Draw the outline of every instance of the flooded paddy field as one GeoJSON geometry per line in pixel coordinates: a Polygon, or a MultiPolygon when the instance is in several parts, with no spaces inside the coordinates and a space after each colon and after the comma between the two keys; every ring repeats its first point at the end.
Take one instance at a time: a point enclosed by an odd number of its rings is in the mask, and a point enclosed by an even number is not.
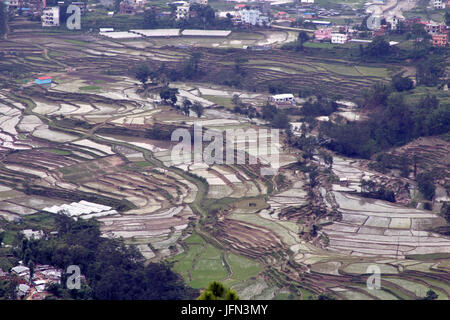
{"type": "MultiPolygon", "coordinates": [[[[432,230],[445,222],[433,211],[407,207],[404,202],[393,203],[361,197],[361,179],[386,181],[393,178],[370,170],[358,161],[335,156],[329,174],[317,159],[305,160],[301,151],[293,152],[285,144],[284,136],[274,145],[279,154],[280,168],[273,177],[261,174],[261,167],[272,167],[268,157],[250,146],[244,154],[258,159],[257,164],[173,164],[171,155],[175,142],[169,140],[173,128],[191,128],[193,124],[219,131],[227,129],[270,129],[265,121],[234,113],[232,99],[235,94],[245,103],[256,106],[264,105],[269,96],[268,85],[274,81],[294,83],[291,89],[296,95],[301,88],[337,89],[350,100],[364,88],[389,76],[391,71],[384,66],[349,64],[333,58],[325,64],[313,57],[281,51],[271,53],[239,49],[245,46],[270,44],[276,47],[293,39],[290,32],[279,31],[264,33],[236,33],[225,39],[182,38],[181,48],[171,39],[112,40],[93,36],[66,35],[52,36],[40,33],[21,40],[13,33],[5,44],[8,50],[25,52],[18,62],[11,58],[0,61],[0,66],[25,64],[32,71],[22,72],[14,89],[0,89],[0,216],[10,221],[38,213],[47,207],[85,200],[114,207],[119,213],[98,219],[104,237],[123,237],[128,244],[135,244],[148,261],[169,260],[189,284],[202,289],[210,280],[220,280],[234,288],[243,298],[262,299],[310,299],[325,294],[344,299],[415,299],[423,296],[426,288],[433,288],[440,298],[448,298],[450,238],[432,230]],[[142,90],[144,86],[132,76],[131,68],[142,61],[157,69],[163,65],[180,70],[195,49],[203,54],[198,66],[205,74],[197,81],[170,81],[170,87],[178,89],[177,104],[163,103],[157,89],[142,90]],[[249,76],[241,88],[232,87],[215,80],[233,72],[237,55],[249,59],[242,66],[249,76]],[[373,292],[360,285],[367,279],[367,267],[378,265],[383,275],[382,290],[373,292]],[[200,118],[195,113],[185,114],[179,109],[184,99],[200,103],[205,109],[200,118]],[[33,85],[33,78],[36,74],[53,76],[53,85],[43,88],[33,85]],[[319,186],[310,187],[310,172],[303,170],[305,164],[319,167],[319,186]],[[219,48],[234,49],[225,52],[219,48]]],[[[441,157],[431,156],[422,141],[423,158],[443,168],[445,164],[446,145],[439,147],[441,157]]],[[[340,116],[350,121],[363,119],[352,105],[339,110],[340,116]]],[[[416,142],[395,151],[401,153],[418,147],[416,142]]],[[[439,197],[444,200],[448,195],[439,190],[439,197]]]]}

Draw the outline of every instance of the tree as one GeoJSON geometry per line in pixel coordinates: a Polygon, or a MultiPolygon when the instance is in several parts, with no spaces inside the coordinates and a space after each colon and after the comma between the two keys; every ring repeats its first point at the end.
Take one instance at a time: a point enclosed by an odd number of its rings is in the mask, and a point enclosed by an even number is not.
{"type": "Polygon", "coordinates": [[[178,89],[176,88],[171,88],[167,86],[166,86],[161,89],[160,94],[161,99],[162,99],[167,102],[169,99],[172,105],[174,106],[177,100],[176,94],[178,94],[178,89]]]}
{"type": "Polygon", "coordinates": [[[146,29],[152,29],[157,28],[159,24],[156,13],[154,9],[147,9],[149,10],[145,10],[143,22],[143,28],[146,29]]]}
{"type": "Polygon", "coordinates": [[[182,112],[187,116],[188,116],[190,111],[190,107],[192,106],[192,102],[188,99],[184,99],[182,105],[182,112]]]}
{"type": "Polygon", "coordinates": [[[413,82],[410,78],[406,77],[403,77],[399,75],[397,75],[392,78],[392,84],[394,87],[398,92],[407,91],[411,90],[414,87],[413,82]]]}
{"type": "Polygon", "coordinates": [[[120,3],[123,1],[121,0],[114,0],[114,12],[116,13],[120,12],[120,3]]]}
{"type": "Polygon", "coordinates": [[[192,110],[196,113],[198,118],[200,118],[202,115],[204,111],[204,107],[198,102],[194,102],[193,107],[192,105],[192,110]]]}
{"type": "Polygon", "coordinates": [[[450,9],[447,9],[445,15],[445,22],[447,26],[450,26],[450,9]]]}
{"type": "Polygon", "coordinates": [[[418,174],[416,180],[417,181],[419,190],[424,196],[427,200],[432,200],[435,194],[435,191],[434,178],[431,172],[423,172],[425,173],[418,174]]]}
{"type": "Polygon", "coordinates": [[[438,58],[429,58],[417,64],[416,71],[416,80],[418,85],[422,84],[428,86],[434,86],[438,84],[440,77],[444,75],[445,71],[445,66],[444,68],[445,63],[438,58]]]}
{"type": "Polygon", "coordinates": [[[197,299],[198,300],[239,300],[239,297],[235,291],[230,289],[231,288],[226,287],[221,283],[217,281],[212,281],[205,290],[197,299]]]}
{"type": "Polygon", "coordinates": [[[422,299],[425,300],[434,300],[438,299],[438,295],[432,290],[431,289],[427,291],[426,296],[422,299]]]}
{"type": "Polygon", "coordinates": [[[236,73],[241,75],[245,75],[245,71],[243,69],[243,65],[248,62],[248,59],[244,57],[239,57],[234,60],[235,66],[234,64],[234,68],[236,73]]]}
{"type": "MultiPolygon", "coordinates": [[[[123,240],[102,238],[98,222],[90,220],[86,221],[81,219],[76,221],[69,217],[62,215],[56,215],[55,220],[56,228],[58,232],[57,236],[47,239],[34,240],[23,244],[31,251],[31,260],[41,264],[48,264],[65,270],[70,265],[78,265],[86,280],[86,286],[82,286],[81,290],[74,291],[57,286],[50,288],[55,295],[67,299],[136,300],[167,300],[192,299],[199,296],[198,291],[186,286],[182,278],[177,274],[171,271],[169,264],[161,263],[153,263],[145,264],[145,259],[136,247],[125,244],[123,240]]],[[[16,255],[18,259],[23,259],[22,250],[17,250],[16,255]]]]}
{"type": "Polygon", "coordinates": [[[234,94],[232,98],[232,102],[235,107],[240,106],[241,106],[242,102],[238,94],[234,94]]]}
{"type": "Polygon", "coordinates": [[[303,43],[308,41],[309,39],[310,41],[310,38],[308,34],[304,31],[300,31],[297,38],[298,42],[302,44],[303,46],[303,43]]]}
{"type": "Polygon", "coordinates": [[[183,72],[184,77],[188,79],[192,79],[193,78],[199,74],[199,63],[202,57],[202,53],[200,52],[193,52],[188,60],[186,61],[184,65],[183,72]]]}
{"type": "Polygon", "coordinates": [[[287,115],[283,112],[277,112],[271,121],[272,126],[276,128],[283,129],[287,129],[289,126],[289,120],[287,115]]]}
{"type": "Polygon", "coordinates": [[[419,23],[412,25],[412,29],[411,32],[416,42],[418,42],[429,39],[430,37],[430,36],[425,29],[425,27],[423,24],[419,23]]]}
{"type": "Polygon", "coordinates": [[[324,153],[323,156],[324,161],[326,165],[328,165],[331,170],[332,168],[333,162],[333,158],[331,154],[327,153],[324,153]]]}
{"type": "Polygon", "coordinates": [[[150,70],[146,64],[143,63],[136,67],[135,71],[135,75],[136,79],[140,81],[144,86],[151,74],[150,70]]]}
{"type": "Polygon", "coordinates": [[[374,38],[372,42],[368,44],[367,48],[364,50],[364,54],[365,54],[372,57],[380,57],[384,56],[389,55],[390,51],[390,47],[388,42],[383,38],[385,37],[378,36],[374,38]]]}
{"type": "Polygon", "coordinates": [[[0,37],[5,35],[7,31],[7,24],[8,14],[6,8],[6,6],[4,2],[0,1],[0,37]]]}

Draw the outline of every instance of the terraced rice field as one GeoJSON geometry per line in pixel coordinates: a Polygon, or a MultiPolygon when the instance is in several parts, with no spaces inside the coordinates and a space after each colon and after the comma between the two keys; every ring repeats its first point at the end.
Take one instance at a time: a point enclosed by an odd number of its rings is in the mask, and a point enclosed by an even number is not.
{"type": "MultiPolygon", "coordinates": [[[[450,266],[446,255],[450,250],[450,239],[429,229],[443,224],[442,218],[432,212],[360,197],[361,179],[384,181],[390,178],[363,168],[358,161],[334,157],[331,180],[323,177],[323,166],[317,158],[309,162],[319,166],[321,173],[319,187],[310,189],[309,174],[295,168],[302,152],[290,152],[281,142],[272,144],[280,155],[277,176],[264,176],[260,170],[276,168],[267,154],[259,154],[250,140],[248,150],[240,153],[257,159],[256,164],[172,164],[171,153],[174,143],[151,136],[151,129],[158,125],[161,130],[198,124],[213,130],[267,128],[264,121],[230,113],[232,95],[237,94],[242,101],[258,106],[267,102],[269,84],[278,81],[287,82],[294,93],[305,88],[333,91],[351,99],[374,82],[388,78],[391,71],[384,66],[352,63],[338,59],[323,59],[282,51],[222,51],[214,48],[270,43],[277,45],[293,39],[293,33],[281,32],[234,35],[226,39],[187,39],[184,44],[198,46],[203,55],[198,67],[205,72],[199,83],[175,82],[170,85],[179,89],[178,103],[187,98],[206,107],[202,117],[184,115],[174,108],[157,103],[158,94],[138,95],[139,83],[128,75],[129,68],[145,59],[153,68],[167,64],[180,69],[191,50],[175,46],[173,39],[147,39],[124,42],[84,35],[54,37],[37,32],[32,42],[20,31],[1,44],[8,51],[25,53],[0,60],[0,68],[16,68],[21,75],[14,90],[0,89],[0,216],[9,220],[36,216],[44,208],[84,199],[113,207],[119,213],[98,219],[105,237],[122,237],[130,244],[135,244],[149,261],[169,260],[191,286],[203,289],[211,280],[220,280],[231,286],[245,299],[310,299],[325,294],[344,299],[421,299],[430,287],[443,299],[448,299],[450,266]],[[235,57],[249,58],[243,67],[248,76],[242,89],[227,87],[214,80],[222,72],[233,72],[235,57]],[[367,270],[374,264],[382,271],[382,288],[376,292],[366,288],[367,270]],[[32,85],[31,73],[52,75],[54,82],[50,87],[42,88],[32,85]]],[[[421,156],[440,168],[445,168],[446,145],[426,140],[418,146],[417,142],[396,150],[399,154],[418,147],[423,151],[421,156]],[[440,160],[426,151],[438,145],[440,160]]],[[[350,117],[356,115],[349,111],[341,116],[350,117]]]]}

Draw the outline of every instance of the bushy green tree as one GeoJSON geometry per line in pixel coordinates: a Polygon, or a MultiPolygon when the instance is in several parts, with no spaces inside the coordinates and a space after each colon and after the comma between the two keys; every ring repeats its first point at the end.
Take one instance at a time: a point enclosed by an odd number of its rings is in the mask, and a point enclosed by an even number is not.
{"type": "Polygon", "coordinates": [[[432,173],[430,172],[423,172],[425,173],[418,174],[416,178],[416,180],[418,184],[419,191],[424,195],[425,199],[430,200],[434,197],[435,193],[434,177],[432,173]]]}
{"type": "Polygon", "coordinates": [[[406,77],[403,77],[399,75],[397,75],[392,78],[392,84],[394,87],[398,92],[407,91],[408,91],[414,88],[413,82],[410,78],[406,77]]]}
{"type": "Polygon", "coordinates": [[[6,34],[7,30],[7,24],[8,14],[6,8],[6,6],[4,2],[0,1],[0,37],[2,37],[6,34]]]}
{"type": "Polygon", "coordinates": [[[192,110],[196,113],[198,118],[200,118],[202,115],[204,111],[204,107],[198,102],[195,102],[192,107],[192,110]]]}
{"type": "Polygon", "coordinates": [[[140,81],[143,84],[145,84],[150,77],[151,73],[149,68],[146,64],[142,63],[135,68],[134,72],[136,79],[140,81]]]}
{"type": "Polygon", "coordinates": [[[208,286],[197,299],[198,300],[239,300],[239,297],[235,291],[225,286],[221,283],[217,281],[212,281],[208,286]]]}

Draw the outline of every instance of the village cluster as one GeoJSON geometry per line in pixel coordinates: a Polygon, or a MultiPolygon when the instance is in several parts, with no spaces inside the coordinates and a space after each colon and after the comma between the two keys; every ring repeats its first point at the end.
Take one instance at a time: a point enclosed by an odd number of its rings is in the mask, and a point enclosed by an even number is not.
{"type": "Polygon", "coordinates": [[[4,271],[0,268],[0,280],[10,280],[14,279],[16,283],[16,294],[18,298],[26,300],[42,300],[51,294],[48,290],[51,284],[60,284],[61,280],[62,270],[49,265],[36,265],[31,268],[24,265],[21,260],[18,265],[14,267],[8,272],[4,271]]]}
{"type": "MultiPolygon", "coordinates": [[[[234,26],[267,28],[272,26],[283,26],[288,27],[297,24],[299,20],[314,30],[314,36],[312,40],[318,42],[330,42],[334,44],[343,44],[348,42],[371,43],[370,39],[360,39],[361,32],[356,23],[336,24],[325,18],[345,14],[338,10],[326,9],[314,4],[314,0],[297,0],[287,5],[285,11],[277,11],[271,10],[272,6],[280,4],[275,1],[259,1],[248,2],[244,0],[236,4],[233,10],[216,11],[216,16],[223,19],[230,18],[234,26]]],[[[387,35],[391,31],[396,31],[401,26],[410,31],[416,23],[423,24],[431,37],[433,46],[446,46],[448,42],[448,35],[449,31],[445,24],[432,21],[422,21],[420,17],[400,18],[393,16],[382,20],[382,24],[375,30],[370,30],[372,37],[387,35]]],[[[167,3],[174,9],[170,11],[163,11],[151,6],[146,0],[122,0],[118,14],[132,15],[144,13],[148,9],[154,10],[160,17],[166,16],[177,20],[188,19],[196,16],[197,12],[191,8],[195,4],[208,5],[208,0],[175,1],[167,3]]],[[[8,4],[9,10],[13,10],[17,14],[41,17],[42,27],[60,27],[60,6],[64,4],[63,0],[58,2],[58,6],[47,6],[46,0],[10,0],[8,4]]],[[[141,34],[134,32],[123,31],[117,34],[109,33],[105,36],[113,38],[138,38],[142,36],[163,36],[167,37],[183,35],[198,36],[199,34],[181,34],[181,31],[171,32],[141,34]]],[[[72,4],[80,7],[82,14],[96,10],[96,4],[88,4],[81,2],[72,2],[72,4]]],[[[450,0],[431,0],[430,5],[435,9],[440,10],[450,6],[450,0]]],[[[364,14],[346,5],[342,5],[342,10],[361,18],[364,14]]],[[[225,29],[226,34],[214,32],[200,34],[204,36],[226,36],[231,33],[225,29]]],[[[113,6],[112,0],[104,0],[100,3],[105,6],[113,6]]],[[[380,0],[373,3],[366,3],[366,9],[373,4],[384,4],[385,0],[380,0]]],[[[102,30],[114,31],[114,29],[103,26],[102,30]]],[[[108,16],[114,16],[115,12],[110,10],[108,16]]],[[[398,44],[392,42],[391,45],[398,44]]]]}

